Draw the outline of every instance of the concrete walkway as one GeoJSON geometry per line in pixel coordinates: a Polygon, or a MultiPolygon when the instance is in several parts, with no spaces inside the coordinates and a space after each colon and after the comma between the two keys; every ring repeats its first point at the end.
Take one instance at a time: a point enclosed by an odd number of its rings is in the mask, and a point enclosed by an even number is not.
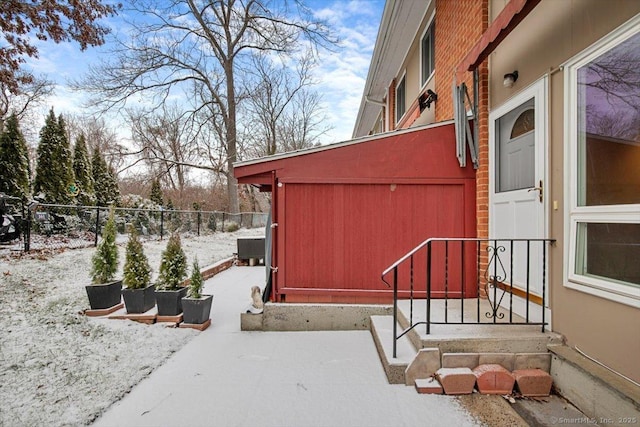
{"type": "Polygon", "coordinates": [[[369,331],[323,332],[241,332],[240,327],[240,314],[250,302],[250,286],[264,284],[264,267],[233,267],[206,281],[204,293],[213,294],[212,325],[192,340],[96,421],[93,426],[258,426],[262,427],[347,426],[453,426],[476,425],[475,421],[452,397],[418,394],[413,387],[388,384],[369,331]]]}

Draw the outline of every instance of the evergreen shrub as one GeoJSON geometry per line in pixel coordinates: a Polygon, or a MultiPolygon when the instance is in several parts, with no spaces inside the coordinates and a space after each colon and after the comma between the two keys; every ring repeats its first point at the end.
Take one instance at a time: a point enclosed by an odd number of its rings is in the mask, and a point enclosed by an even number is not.
{"type": "Polygon", "coordinates": [[[123,283],[126,288],[131,289],[143,289],[149,286],[151,282],[151,269],[149,265],[147,257],[144,253],[142,244],[139,239],[135,227],[131,225],[129,228],[129,237],[126,249],[126,259],[124,267],[124,272],[123,283]]]}
{"type": "Polygon", "coordinates": [[[92,259],[91,277],[94,284],[105,283],[113,281],[117,270],[118,262],[118,251],[115,240],[116,236],[115,209],[111,206],[108,219],[102,231],[102,238],[92,259]]]}
{"type": "Polygon", "coordinates": [[[156,284],[156,289],[169,290],[177,290],[187,274],[187,261],[186,256],[181,246],[180,237],[178,233],[173,233],[169,239],[165,250],[162,254],[158,280],[156,284]]]}
{"type": "Polygon", "coordinates": [[[201,293],[204,281],[199,266],[197,258],[193,261],[192,273],[190,279],[189,287],[188,292],[188,297],[197,299],[201,298],[201,293]]]}

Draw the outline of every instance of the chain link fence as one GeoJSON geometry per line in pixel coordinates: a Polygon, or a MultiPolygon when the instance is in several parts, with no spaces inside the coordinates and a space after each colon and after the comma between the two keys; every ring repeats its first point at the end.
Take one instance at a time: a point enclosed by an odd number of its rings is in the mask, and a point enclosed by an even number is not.
{"type": "MultiPolygon", "coordinates": [[[[89,247],[97,245],[99,236],[109,214],[109,207],[42,204],[32,202],[28,204],[17,198],[2,196],[2,226],[0,233],[0,253],[8,251],[22,251],[27,252],[34,250],[89,247]]],[[[119,235],[126,236],[129,225],[134,225],[142,239],[161,240],[176,231],[182,235],[200,235],[218,232],[230,232],[242,228],[265,228],[268,213],[249,212],[234,214],[216,211],[204,211],[186,210],[115,208],[115,220],[119,235]]]]}

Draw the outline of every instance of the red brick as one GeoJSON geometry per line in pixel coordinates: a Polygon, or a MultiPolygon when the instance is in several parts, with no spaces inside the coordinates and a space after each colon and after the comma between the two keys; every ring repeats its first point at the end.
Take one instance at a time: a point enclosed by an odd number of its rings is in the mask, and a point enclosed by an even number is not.
{"type": "Polygon", "coordinates": [[[502,395],[507,394],[511,394],[513,390],[515,380],[513,375],[505,368],[498,364],[482,364],[473,369],[473,373],[476,377],[477,387],[480,392],[484,394],[498,394],[502,395]]]}
{"type": "MultiPolygon", "coordinates": [[[[468,0],[436,0],[435,32],[436,54],[435,75],[436,93],[450,93],[454,71],[488,26],[488,1],[468,0]]],[[[441,96],[435,106],[436,121],[441,121],[453,118],[453,102],[452,97],[441,96]]],[[[486,94],[488,93],[488,86],[486,82],[486,67],[484,63],[480,68],[480,83],[481,111],[487,108],[486,94]]],[[[469,95],[473,97],[472,73],[464,72],[457,84],[465,82],[470,91],[469,95]]]]}
{"type": "Polygon", "coordinates": [[[521,394],[528,397],[549,396],[553,381],[551,375],[540,369],[524,369],[522,370],[517,370],[513,372],[517,387],[521,394]]]}
{"type": "Polygon", "coordinates": [[[436,379],[439,381],[443,388],[445,393],[448,395],[471,394],[476,382],[476,378],[470,368],[441,368],[436,373],[436,379]]]}

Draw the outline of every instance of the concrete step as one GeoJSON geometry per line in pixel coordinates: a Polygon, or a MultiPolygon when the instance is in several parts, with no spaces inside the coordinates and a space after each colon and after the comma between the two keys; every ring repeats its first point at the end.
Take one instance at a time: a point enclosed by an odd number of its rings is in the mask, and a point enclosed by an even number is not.
{"type": "Polygon", "coordinates": [[[543,333],[528,326],[514,326],[456,325],[455,332],[447,331],[443,328],[432,328],[432,334],[428,335],[424,334],[418,337],[419,348],[439,348],[442,353],[458,353],[462,352],[473,353],[534,353],[547,352],[547,345],[560,344],[564,341],[559,334],[548,332],[543,333]]]}
{"type": "MultiPolygon", "coordinates": [[[[563,343],[563,337],[559,334],[547,331],[541,332],[540,326],[532,325],[518,325],[464,324],[462,325],[431,325],[430,334],[427,334],[425,325],[420,325],[411,330],[407,335],[415,348],[438,348],[441,353],[534,353],[547,352],[547,345],[558,345],[563,343]]],[[[408,327],[409,323],[403,312],[399,312],[398,321],[403,330],[408,327]]]]}
{"type": "MultiPolygon", "coordinates": [[[[466,367],[473,369],[481,364],[494,363],[500,364],[508,370],[538,368],[549,372],[551,356],[546,348],[549,342],[562,342],[561,336],[551,333],[544,333],[530,327],[510,326],[508,331],[503,330],[504,326],[484,325],[455,325],[459,330],[454,334],[421,334],[417,331],[421,326],[413,329],[397,342],[397,357],[393,359],[393,316],[371,316],[371,331],[380,359],[389,382],[395,384],[414,385],[417,378],[429,378],[439,367],[453,368],[466,367]]],[[[397,333],[401,332],[404,321],[399,321],[397,333]]]]}
{"type": "MultiPolygon", "coordinates": [[[[559,334],[547,331],[542,332],[540,325],[510,325],[502,321],[496,324],[491,323],[445,324],[431,324],[430,333],[426,334],[426,325],[420,325],[411,330],[407,335],[413,344],[415,348],[437,348],[443,353],[530,353],[547,352],[547,346],[563,344],[563,337],[559,334]]],[[[398,313],[398,322],[403,330],[409,326],[409,312],[408,301],[401,301],[400,309],[398,313]]],[[[414,323],[426,320],[424,301],[414,303],[413,316],[414,323]]],[[[434,300],[432,307],[432,319],[444,320],[442,300],[434,300]]],[[[453,310],[449,317],[449,321],[460,321],[459,313],[453,310]]],[[[475,309],[474,305],[468,302],[465,306],[467,310],[475,309]]],[[[470,321],[475,318],[472,312],[464,316],[470,321]]],[[[449,300],[449,305],[460,304],[455,300],[449,300]]],[[[513,321],[524,321],[518,318],[513,321]]],[[[487,311],[485,307],[481,312],[487,311]]]]}
{"type": "Polygon", "coordinates": [[[393,356],[393,316],[385,316],[375,315],[370,317],[371,323],[371,333],[387,378],[390,384],[405,384],[405,372],[409,364],[413,361],[417,354],[417,351],[406,336],[403,337],[397,341],[397,350],[395,359],[393,356]]]}

